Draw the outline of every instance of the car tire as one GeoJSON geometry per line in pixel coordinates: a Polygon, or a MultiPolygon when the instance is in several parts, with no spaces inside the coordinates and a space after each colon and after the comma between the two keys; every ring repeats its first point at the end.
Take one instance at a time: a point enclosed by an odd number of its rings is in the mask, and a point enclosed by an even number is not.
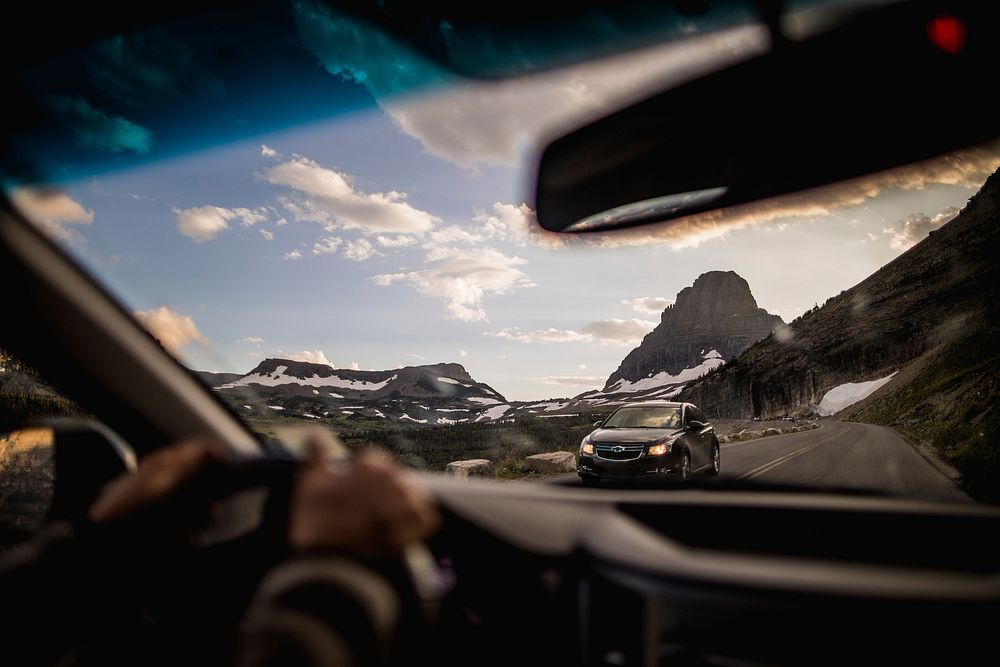
{"type": "Polygon", "coordinates": [[[717,442],[713,448],[712,456],[713,463],[706,473],[707,476],[718,476],[721,470],[721,455],[720,446],[717,442]]]}

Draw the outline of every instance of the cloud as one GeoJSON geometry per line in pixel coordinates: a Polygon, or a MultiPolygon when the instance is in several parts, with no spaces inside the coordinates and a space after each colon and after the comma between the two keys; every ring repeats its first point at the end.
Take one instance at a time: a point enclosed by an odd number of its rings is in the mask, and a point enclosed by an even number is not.
{"type": "Polygon", "coordinates": [[[195,102],[201,99],[218,99],[224,97],[225,89],[221,82],[195,60],[194,53],[187,45],[171,36],[165,27],[110,37],[90,49],[86,56],[88,76],[95,88],[118,104],[140,108],[149,107],[157,103],[175,101],[195,102]]]}
{"type": "Polygon", "coordinates": [[[655,322],[636,319],[625,320],[619,319],[592,321],[578,330],[553,328],[524,331],[516,327],[506,328],[486,335],[527,343],[596,343],[610,345],[635,345],[656,326],[655,322]]]}
{"type": "Polygon", "coordinates": [[[453,225],[436,230],[430,233],[429,238],[430,244],[443,244],[462,243],[475,244],[481,242],[484,238],[482,235],[471,232],[464,228],[457,225],[453,225]]]}
{"type": "Polygon", "coordinates": [[[149,152],[153,143],[153,134],[148,128],[121,117],[108,114],[93,107],[83,97],[57,96],[48,96],[47,102],[51,109],[62,118],[73,133],[75,143],[84,148],[113,153],[132,152],[141,154],[149,152]]]}
{"type": "Polygon", "coordinates": [[[459,352],[459,356],[463,358],[467,357],[468,356],[468,352],[464,349],[460,349],[459,352]]]}
{"type": "Polygon", "coordinates": [[[907,250],[925,238],[932,231],[937,229],[951,220],[959,213],[958,207],[949,207],[931,218],[922,213],[915,213],[898,222],[896,226],[883,228],[883,234],[889,236],[889,246],[899,250],[907,250]]]}
{"type": "Polygon", "coordinates": [[[76,241],[81,238],[74,227],[93,224],[94,212],[86,208],[63,192],[55,189],[23,186],[15,189],[10,194],[13,204],[28,220],[37,225],[51,236],[63,241],[76,241]]]}
{"type": "Polygon", "coordinates": [[[274,234],[271,232],[265,229],[259,229],[260,233],[264,239],[270,241],[274,239],[274,234]]]}
{"type": "Polygon", "coordinates": [[[300,259],[302,257],[302,253],[296,249],[289,252],[284,255],[283,259],[288,260],[292,260],[292,261],[300,259]]]}
{"type": "Polygon", "coordinates": [[[597,247],[611,248],[663,244],[676,249],[698,246],[707,240],[721,238],[736,230],[782,221],[792,221],[832,215],[840,209],[863,204],[886,191],[922,190],[932,186],[956,186],[976,191],[1000,165],[1000,141],[953,153],[934,159],[818,188],[771,199],[690,216],[669,222],[621,230],[611,234],[598,232],[577,235],[581,241],[597,247]]]}
{"type": "Polygon", "coordinates": [[[356,371],[361,370],[357,361],[353,361],[348,365],[347,369],[356,371]]]}
{"type": "Polygon", "coordinates": [[[585,370],[587,369],[587,365],[585,364],[579,364],[578,368],[581,370],[585,370]]]}
{"type": "Polygon", "coordinates": [[[615,318],[615,319],[596,321],[589,323],[582,328],[583,333],[592,336],[596,341],[608,343],[633,344],[637,343],[656,326],[656,322],[637,319],[624,320],[615,318]]]}
{"type": "Polygon", "coordinates": [[[353,241],[348,241],[345,246],[344,252],[344,256],[351,261],[360,262],[381,254],[374,247],[368,240],[363,238],[353,241]]]}
{"type": "Polygon", "coordinates": [[[412,353],[408,353],[407,356],[418,360],[425,361],[427,360],[427,357],[418,354],[412,353]]]}
{"type": "Polygon", "coordinates": [[[265,222],[268,218],[268,211],[266,207],[260,207],[256,209],[238,208],[232,209],[232,212],[244,227],[248,227],[252,226],[258,222],[265,222]]]}
{"type": "Polygon", "coordinates": [[[590,342],[592,337],[574,330],[569,330],[552,328],[529,331],[523,331],[517,327],[503,328],[495,333],[487,333],[486,335],[527,343],[533,343],[537,342],[548,343],[581,342],[590,342]]]}
{"type": "Polygon", "coordinates": [[[516,257],[509,257],[492,248],[469,250],[453,248],[435,248],[426,253],[427,268],[416,271],[376,275],[371,279],[376,285],[385,286],[395,283],[409,283],[424,295],[443,299],[447,305],[447,318],[465,321],[486,321],[487,317],[483,302],[486,296],[501,295],[520,287],[531,287],[535,284],[517,267],[526,264],[526,260],[516,257]]]}
{"type": "Polygon", "coordinates": [[[265,208],[252,209],[242,208],[229,209],[216,206],[208,205],[184,209],[173,209],[178,222],[177,228],[180,232],[199,243],[212,239],[222,231],[229,228],[229,220],[239,220],[242,225],[247,227],[267,219],[267,212],[265,208]]]}
{"type": "Polygon", "coordinates": [[[604,386],[606,378],[594,376],[549,376],[538,378],[539,381],[546,384],[591,387],[599,388],[604,386]]]}
{"type": "Polygon", "coordinates": [[[332,236],[330,237],[324,238],[315,243],[312,250],[313,254],[335,254],[343,242],[342,238],[332,236]]]}
{"type": "Polygon", "coordinates": [[[398,247],[408,247],[416,244],[416,240],[414,237],[402,235],[398,235],[393,237],[378,235],[376,238],[376,242],[380,245],[387,248],[398,247]]]}
{"type": "Polygon", "coordinates": [[[162,306],[156,309],[144,311],[135,311],[133,315],[163,346],[175,356],[182,357],[181,349],[187,345],[194,343],[206,344],[207,340],[201,333],[190,316],[183,315],[172,310],[166,306],[162,306]]]}
{"type": "Polygon", "coordinates": [[[289,360],[328,365],[332,367],[334,366],[327,358],[321,350],[314,350],[312,351],[306,350],[286,355],[289,360]]]}
{"type": "Polygon", "coordinates": [[[296,155],[289,160],[266,171],[265,176],[270,183],[291,188],[294,192],[291,196],[279,198],[295,219],[322,223],[328,229],[358,229],[368,233],[384,232],[393,233],[416,233],[429,231],[440,219],[405,202],[406,194],[396,191],[365,193],[355,188],[348,175],[322,166],[306,157],[296,155]]]}
{"type": "Polygon", "coordinates": [[[638,312],[646,314],[660,314],[664,309],[673,304],[673,300],[662,297],[638,297],[633,299],[625,299],[620,302],[623,305],[629,306],[638,312]]]}
{"type": "Polygon", "coordinates": [[[492,214],[477,210],[474,220],[482,225],[484,234],[489,238],[502,239],[522,245],[530,244],[548,249],[556,249],[564,247],[571,241],[569,236],[546,231],[538,223],[534,211],[526,204],[522,203],[518,205],[497,202],[493,204],[492,214]]]}
{"type": "Polygon", "coordinates": [[[461,86],[441,87],[445,92],[399,98],[380,95],[381,86],[368,80],[363,81],[381,105],[403,131],[419,140],[430,153],[466,168],[485,163],[514,165],[553,134],[623,106],[652,90],[661,89],[697,74],[743,58],[767,48],[766,33],[760,27],[749,26],[712,34],[640,51],[511,80],[465,83],[461,86]]]}
{"type": "Polygon", "coordinates": [[[275,226],[283,226],[288,224],[288,220],[282,217],[277,220],[275,224],[277,225],[275,226]]]}
{"type": "Polygon", "coordinates": [[[260,146],[261,152],[261,156],[269,158],[278,156],[278,152],[264,144],[260,146]]]}
{"type": "Polygon", "coordinates": [[[239,340],[239,342],[243,343],[259,345],[264,342],[264,338],[253,336],[249,336],[251,337],[246,337],[239,340]]]}

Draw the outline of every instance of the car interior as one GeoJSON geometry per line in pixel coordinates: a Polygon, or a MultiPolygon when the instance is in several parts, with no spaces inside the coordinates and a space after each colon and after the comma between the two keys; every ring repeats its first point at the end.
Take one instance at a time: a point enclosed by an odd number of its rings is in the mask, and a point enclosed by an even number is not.
{"type": "MultiPolygon", "coordinates": [[[[787,195],[805,200],[817,188],[983,144],[1000,136],[990,84],[996,68],[996,8],[975,2],[581,2],[567,7],[521,2],[473,5],[445,0],[415,3],[324,0],[306,3],[154,2],[102,13],[91,7],[26,5],[4,11],[26,39],[3,44],[5,106],[0,146],[5,193],[0,204],[0,274],[5,287],[0,346],[83,409],[78,417],[28,420],[52,432],[52,499],[34,526],[3,530],[3,549],[29,539],[38,523],[81,519],[104,485],[164,445],[201,436],[225,443],[232,465],[211,477],[212,516],[180,542],[137,528],[134,539],[147,547],[96,554],[64,577],[106,576],[133,590],[131,607],[81,623],[74,645],[45,645],[45,627],[38,628],[37,656],[3,655],[4,664],[225,663],[235,660],[233,647],[261,579],[288,554],[285,524],[298,455],[252,428],[219,389],[209,386],[136,320],[132,303],[82,255],[34,221],[12,194],[20,184],[89,183],[107,171],[152,168],[206,148],[228,146],[280,128],[295,127],[324,116],[351,117],[353,103],[296,95],[266,63],[288,44],[266,45],[245,58],[219,46],[219,61],[236,74],[226,81],[228,100],[247,107],[244,126],[225,124],[213,103],[133,111],[136,118],[176,118],[197,140],[156,130],[164,152],[107,152],[87,158],[88,146],[52,128],[70,116],[43,112],[48,83],[78,77],[76,53],[107,38],[168,25],[206,38],[223,29],[257,40],[294,11],[330,11],[356,27],[358,44],[399,43],[451,77],[484,85],[538,76],[581,63],[750,25],[766,36],[765,47],[706,69],[694,67],[669,85],[647,84],[638,96],[615,101],[595,118],[563,121],[531,149],[525,184],[540,232],[557,236],[637,234],[649,227],[787,195]],[[961,47],[930,38],[926,26],[943,16],[961,29],[961,47]]],[[[403,604],[379,654],[366,655],[358,664],[577,664],[596,665],[993,664],[992,632],[1000,607],[1000,508],[989,502],[949,502],[848,488],[807,486],[734,477],[699,477],[664,489],[464,479],[413,468],[405,476],[432,496],[444,519],[440,532],[401,558],[371,563],[403,604]]],[[[301,598],[273,594],[309,619],[357,615],[324,598],[318,574],[301,598]]],[[[449,87],[449,80],[408,72],[407,95],[449,87]]],[[[323,648],[310,645],[274,664],[328,664],[323,648]]],[[[382,584],[356,578],[374,597],[382,584]]],[[[356,286],[335,284],[324,289],[349,293],[356,286]]]]}

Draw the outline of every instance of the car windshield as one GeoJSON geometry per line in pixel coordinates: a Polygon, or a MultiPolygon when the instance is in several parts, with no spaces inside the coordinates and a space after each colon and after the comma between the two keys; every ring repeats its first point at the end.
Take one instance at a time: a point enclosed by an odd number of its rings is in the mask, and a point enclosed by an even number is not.
{"type": "MultiPolygon", "coordinates": [[[[117,35],[27,70],[19,82],[24,112],[4,165],[4,191],[13,205],[93,274],[173,356],[190,369],[264,441],[278,441],[287,426],[313,425],[335,432],[349,448],[381,447],[412,468],[443,472],[455,461],[483,460],[497,479],[541,478],[530,457],[561,450],[580,457],[581,442],[595,426],[678,428],[677,408],[621,408],[640,401],[681,401],[695,406],[710,423],[692,454],[693,470],[711,464],[713,447],[721,447],[722,479],[964,500],[993,498],[1000,487],[997,459],[995,267],[993,262],[1000,197],[1000,148],[992,144],[766,202],[695,215],[665,224],[577,234],[548,233],[536,221],[530,180],[544,144],[583,123],[698,75],[767,52],[771,45],[765,25],[736,10],[718,20],[676,16],[638,41],[574,39],[595,49],[542,53],[543,39],[509,48],[457,36],[450,54],[487,78],[468,78],[373,25],[307,0],[260,4],[262,15],[216,13],[117,35]],[[516,69],[505,65],[543,61],[544,66],[516,69]]],[[[571,465],[560,474],[575,481],[578,470],[571,465]]]]}
{"type": "Polygon", "coordinates": [[[677,407],[628,407],[617,410],[602,424],[602,428],[638,428],[675,429],[680,427],[681,421],[681,409],[677,407]]]}

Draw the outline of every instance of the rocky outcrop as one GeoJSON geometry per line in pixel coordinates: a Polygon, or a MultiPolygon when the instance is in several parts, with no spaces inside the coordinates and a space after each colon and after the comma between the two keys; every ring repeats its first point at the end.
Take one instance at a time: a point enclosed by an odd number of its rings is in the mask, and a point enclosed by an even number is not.
{"type": "Polygon", "coordinates": [[[469,460],[454,461],[447,464],[445,470],[446,474],[460,478],[483,477],[493,478],[495,474],[494,464],[490,461],[485,459],[473,459],[469,460]]]}
{"type": "Polygon", "coordinates": [[[606,390],[622,379],[632,382],[664,372],[675,376],[682,370],[699,366],[709,350],[717,350],[723,359],[730,359],[783,324],[781,318],[758,307],[747,281],[732,271],[713,271],[700,275],[692,285],[678,293],[674,304],[663,311],[659,325],[643,339],[641,345],[628,354],[619,367],[609,378],[605,386],[606,390]]]}
{"type": "Polygon", "coordinates": [[[557,451],[527,456],[524,460],[524,470],[528,472],[551,473],[576,472],[576,457],[572,452],[557,451]]]}

